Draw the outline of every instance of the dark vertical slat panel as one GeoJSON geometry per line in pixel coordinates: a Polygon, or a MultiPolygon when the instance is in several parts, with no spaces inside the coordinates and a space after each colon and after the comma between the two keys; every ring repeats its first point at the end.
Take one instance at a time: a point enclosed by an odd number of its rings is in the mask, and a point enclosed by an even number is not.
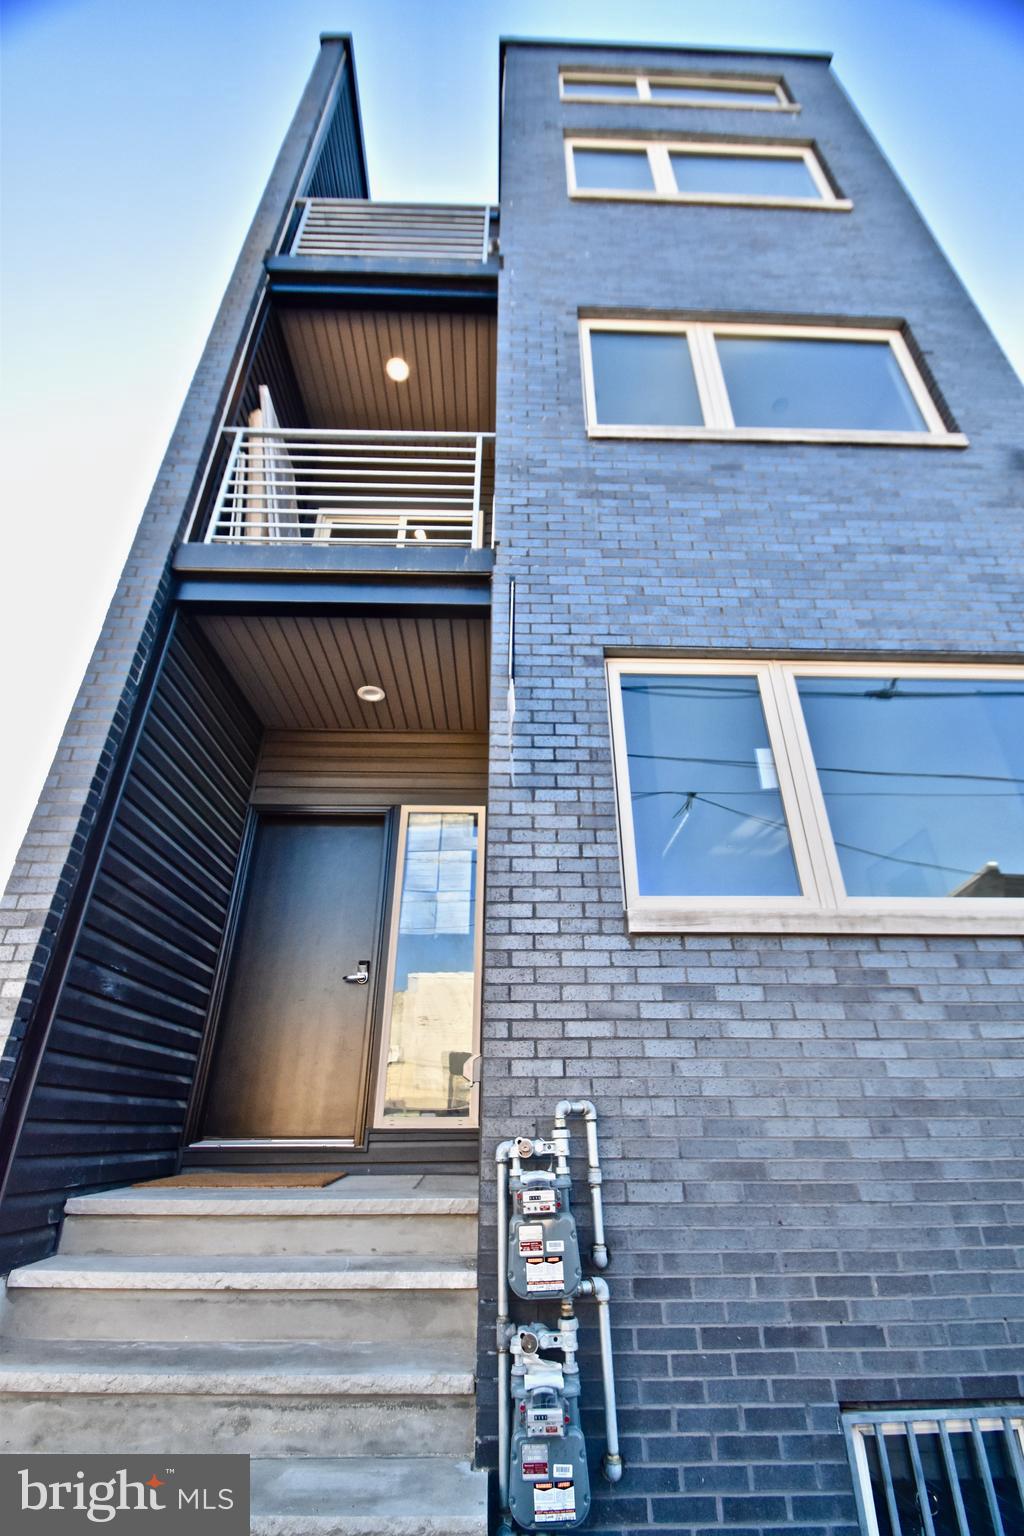
{"type": "Polygon", "coordinates": [[[306,196],[334,198],[364,198],[368,196],[358,135],[354,90],[351,68],[346,64],[332,116],[304,191],[306,196]]]}
{"type": "Polygon", "coordinates": [[[249,366],[232,425],[248,425],[250,413],[259,406],[259,385],[265,385],[269,388],[280,423],[289,428],[304,428],[310,425],[305,402],[285,339],[278,314],[270,308],[266,315],[249,366]]]}
{"type": "Polygon", "coordinates": [[[75,942],[15,1154],[0,1223],[0,1259],[21,1264],[51,1252],[64,1199],[71,1193],[167,1173],[175,1166],[239,850],[260,740],[261,726],[203,641],[180,624],[168,648],[75,942]]]}

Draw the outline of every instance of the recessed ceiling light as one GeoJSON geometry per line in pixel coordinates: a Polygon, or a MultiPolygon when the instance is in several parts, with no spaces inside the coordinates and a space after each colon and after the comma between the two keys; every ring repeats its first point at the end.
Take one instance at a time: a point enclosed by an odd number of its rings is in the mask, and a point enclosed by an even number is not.
{"type": "Polygon", "coordinates": [[[365,702],[373,704],[377,704],[383,702],[385,698],[385,692],[379,685],[365,684],[357,689],[358,697],[365,702]]]}
{"type": "Polygon", "coordinates": [[[388,378],[395,382],[404,382],[409,379],[411,371],[410,366],[404,358],[395,356],[388,359],[385,365],[385,371],[388,378]]]}

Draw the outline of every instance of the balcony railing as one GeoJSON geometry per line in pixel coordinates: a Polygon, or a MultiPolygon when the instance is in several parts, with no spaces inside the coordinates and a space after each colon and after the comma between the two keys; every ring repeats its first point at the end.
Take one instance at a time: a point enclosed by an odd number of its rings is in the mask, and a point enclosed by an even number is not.
{"type": "Polygon", "coordinates": [[[310,198],[298,200],[299,218],[287,253],[294,256],[321,258],[329,257],[411,259],[440,259],[484,262],[489,258],[491,207],[477,206],[382,203],[363,200],[310,198]]]}
{"type": "Polygon", "coordinates": [[[207,543],[259,542],[277,544],[455,545],[482,548],[489,533],[487,512],[493,492],[493,433],[431,433],[306,429],[228,428],[225,434],[226,463],[206,526],[207,543]]]}

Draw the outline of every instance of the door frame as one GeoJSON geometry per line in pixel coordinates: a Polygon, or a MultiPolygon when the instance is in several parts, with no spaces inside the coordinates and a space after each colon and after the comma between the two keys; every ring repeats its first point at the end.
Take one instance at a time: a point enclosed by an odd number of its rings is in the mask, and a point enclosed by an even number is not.
{"type": "Polygon", "coordinates": [[[473,961],[474,965],[472,1062],[478,1062],[481,1054],[483,959],[486,857],[486,807],[480,804],[422,803],[411,801],[394,808],[398,816],[398,827],[391,862],[382,987],[380,991],[375,1070],[371,1075],[376,1079],[370,1125],[373,1130],[407,1134],[422,1130],[477,1130],[479,1126],[479,1073],[475,1075],[470,1091],[470,1113],[466,1119],[457,1121],[447,1116],[425,1114],[401,1123],[386,1119],[383,1112],[386,1071],[385,1051],[389,1036],[390,1014],[394,990],[394,978],[408,823],[410,815],[423,812],[474,814],[477,820],[476,872],[473,961]]]}
{"type": "Polygon", "coordinates": [[[389,924],[393,906],[392,888],[396,871],[395,848],[400,807],[393,805],[307,805],[264,803],[249,806],[231,894],[227,920],[216,963],[210,1003],[186,1115],[182,1151],[307,1150],[366,1150],[368,1133],[372,1128],[375,1079],[379,1063],[385,985],[381,982],[389,951],[389,924]],[[261,820],[280,819],[356,820],[370,818],[383,820],[383,842],[376,900],[376,950],[371,957],[368,1023],[360,1071],[363,1079],[355,1136],[338,1138],[257,1137],[240,1139],[204,1139],[201,1134],[213,1057],[245,903],[257,833],[261,820]]]}

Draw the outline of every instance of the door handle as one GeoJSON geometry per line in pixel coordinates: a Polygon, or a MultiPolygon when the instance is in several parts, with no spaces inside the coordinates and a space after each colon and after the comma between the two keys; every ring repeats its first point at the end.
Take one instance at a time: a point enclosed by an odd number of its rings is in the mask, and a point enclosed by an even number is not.
{"type": "Polygon", "coordinates": [[[368,985],[369,973],[370,960],[360,960],[358,963],[359,969],[351,973],[344,975],[343,980],[347,983],[357,985],[368,985]]]}

